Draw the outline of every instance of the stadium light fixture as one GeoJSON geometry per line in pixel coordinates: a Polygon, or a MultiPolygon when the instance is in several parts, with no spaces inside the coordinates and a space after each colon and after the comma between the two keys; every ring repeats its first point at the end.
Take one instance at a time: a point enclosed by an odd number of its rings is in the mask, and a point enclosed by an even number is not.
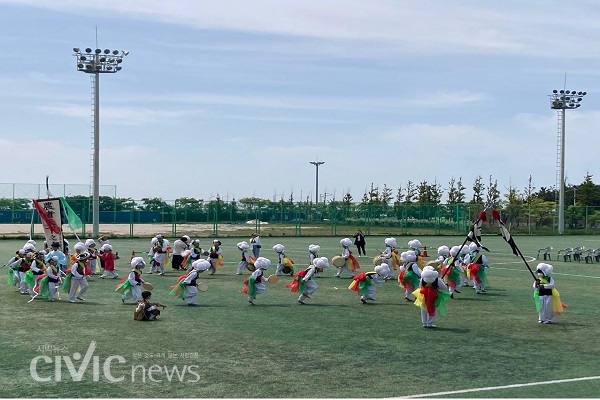
{"type": "Polygon", "coordinates": [[[560,90],[554,89],[550,95],[551,109],[557,110],[559,126],[559,136],[557,152],[557,162],[559,169],[557,172],[558,176],[557,181],[557,188],[559,192],[558,207],[558,233],[562,235],[564,231],[565,187],[565,130],[566,110],[571,110],[579,108],[583,99],[588,92],[571,90],[560,90]]]}
{"type": "Polygon", "coordinates": [[[73,53],[77,60],[76,65],[78,71],[94,75],[93,93],[94,95],[94,135],[93,144],[94,148],[93,157],[93,174],[92,197],[92,211],[93,233],[94,237],[98,237],[99,233],[99,75],[102,73],[115,73],[123,69],[120,65],[124,56],[128,55],[130,52],[105,49],[106,50],[86,48],[85,52],[81,52],[79,48],[75,47],[73,53]]]}
{"type": "Polygon", "coordinates": [[[320,161],[311,161],[310,164],[315,165],[316,169],[316,180],[315,199],[315,204],[319,203],[318,202],[319,197],[318,186],[318,181],[319,173],[318,175],[319,167],[319,166],[325,163],[326,162],[320,161]]]}

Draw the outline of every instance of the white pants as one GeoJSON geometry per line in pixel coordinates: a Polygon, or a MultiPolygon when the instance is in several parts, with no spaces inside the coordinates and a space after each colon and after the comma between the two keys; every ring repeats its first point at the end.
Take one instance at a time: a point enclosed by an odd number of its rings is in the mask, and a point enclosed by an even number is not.
{"type": "Polygon", "coordinates": [[[368,292],[367,296],[361,296],[361,300],[369,299],[373,300],[375,299],[376,289],[375,284],[371,284],[368,288],[368,292]]]}
{"type": "Polygon", "coordinates": [[[304,301],[308,296],[308,295],[312,294],[316,291],[318,287],[316,282],[315,282],[311,279],[310,279],[305,282],[305,292],[301,293],[298,299],[300,301],[304,301]]]}
{"type": "MultiPolygon", "coordinates": [[[[282,275],[283,273],[283,268],[286,266],[283,264],[278,264],[276,270],[276,275],[282,275]]],[[[292,271],[290,274],[293,275],[293,268],[292,271]]]]}
{"type": "Polygon", "coordinates": [[[78,297],[82,297],[85,293],[87,290],[89,286],[87,280],[84,278],[78,278],[72,277],[71,280],[71,284],[69,294],[69,301],[74,301],[76,296],[78,297]],[[78,288],[80,290],[78,294],[77,292],[78,288]]]}
{"type": "Polygon", "coordinates": [[[58,288],[57,283],[49,282],[48,281],[49,291],[49,296],[48,300],[53,300],[55,295],[58,293],[58,288]]]}
{"type": "Polygon", "coordinates": [[[95,259],[91,259],[93,260],[89,260],[89,266],[92,272],[92,274],[96,274],[96,270],[97,260],[95,259]]]}
{"type": "Polygon", "coordinates": [[[141,285],[133,285],[128,293],[121,298],[124,300],[133,299],[133,301],[137,303],[138,301],[142,300],[141,289],[141,285]]]}
{"type": "Polygon", "coordinates": [[[197,287],[193,285],[186,285],[185,288],[185,293],[182,298],[188,303],[186,304],[196,304],[197,301],[198,291],[197,287]]]}
{"type": "Polygon", "coordinates": [[[544,321],[555,322],[556,316],[553,310],[552,305],[552,295],[546,295],[544,296],[539,296],[540,304],[539,321],[544,322],[544,321]]]}
{"type": "Polygon", "coordinates": [[[154,256],[154,262],[152,263],[151,272],[155,272],[162,273],[164,272],[165,254],[166,253],[155,253],[154,256]]]}
{"type": "Polygon", "coordinates": [[[25,281],[25,272],[19,271],[18,270],[19,282],[19,292],[23,294],[27,294],[29,292],[27,283],[25,281]]]}
{"type": "Polygon", "coordinates": [[[334,276],[339,277],[340,277],[344,271],[348,271],[351,277],[355,276],[354,275],[354,273],[348,268],[347,267],[347,263],[342,267],[338,267],[336,275],[334,276]]]}
{"type": "MultiPolygon", "coordinates": [[[[257,283],[256,285],[255,283],[256,295],[264,293],[266,291],[266,287],[265,284],[261,283],[257,283]]],[[[249,295],[249,300],[255,301],[254,300],[256,299],[250,296],[249,295]]]]}
{"type": "Polygon", "coordinates": [[[437,318],[437,314],[438,312],[436,307],[436,313],[432,316],[430,316],[426,310],[421,309],[421,315],[422,325],[425,326],[429,326],[429,327],[433,326],[437,318]]]}
{"type": "Polygon", "coordinates": [[[239,275],[243,274],[244,270],[247,270],[248,262],[244,261],[240,261],[239,265],[238,263],[237,274],[239,275]]]}
{"type": "Polygon", "coordinates": [[[114,278],[118,278],[118,274],[114,271],[115,270],[109,271],[105,269],[102,275],[101,274],[101,278],[109,277],[114,278]]]}
{"type": "Polygon", "coordinates": [[[393,274],[394,269],[392,258],[382,258],[382,263],[388,264],[390,273],[385,277],[388,278],[394,278],[394,272],[393,274]]]}

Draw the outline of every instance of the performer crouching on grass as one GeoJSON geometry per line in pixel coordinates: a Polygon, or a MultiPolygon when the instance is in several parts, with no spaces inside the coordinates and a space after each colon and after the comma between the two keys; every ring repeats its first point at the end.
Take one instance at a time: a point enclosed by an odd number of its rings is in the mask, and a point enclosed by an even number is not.
{"type": "Polygon", "coordinates": [[[388,265],[383,263],[374,268],[374,271],[370,272],[357,274],[347,289],[355,291],[360,295],[360,299],[363,304],[367,304],[367,300],[375,300],[376,288],[373,282],[380,284],[382,284],[386,282],[385,278],[389,275],[390,269],[388,265]]]}
{"type": "Polygon", "coordinates": [[[250,258],[248,250],[249,249],[249,245],[247,242],[243,241],[237,244],[237,248],[241,251],[241,261],[239,262],[236,274],[238,275],[242,275],[244,271],[247,271],[250,262],[250,258]]]}
{"type": "Polygon", "coordinates": [[[180,276],[176,285],[171,287],[169,294],[177,298],[181,298],[182,300],[187,301],[188,306],[196,306],[198,292],[197,281],[199,274],[210,269],[212,264],[208,260],[200,259],[195,261],[191,265],[191,269],[187,274],[180,276]]]}
{"type": "Polygon", "coordinates": [[[263,294],[266,290],[265,282],[267,282],[267,278],[263,274],[269,267],[271,263],[269,259],[262,257],[258,257],[254,264],[256,269],[244,282],[245,288],[240,292],[244,294],[248,294],[248,301],[253,305],[255,305],[256,298],[258,294],[263,294]]]}
{"type": "Polygon", "coordinates": [[[445,283],[439,278],[439,273],[431,266],[425,266],[421,275],[420,288],[413,292],[416,298],[414,304],[421,308],[421,319],[423,328],[436,328],[435,322],[437,318],[438,310],[440,314],[445,315],[446,313],[445,302],[451,295],[446,291],[447,287],[445,283]]]}
{"type": "Polygon", "coordinates": [[[142,257],[134,257],[131,261],[132,270],[129,274],[117,287],[116,291],[123,293],[121,300],[124,304],[126,300],[131,299],[136,303],[142,299],[141,292],[142,285],[144,281],[141,276],[143,269],[146,265],[142,257]]]}
{"type": "Polygon", "coordinates": [[[328,258],[324,257],[316,258],[310,266],[304,270],[300,271],[294,275],[294,280],[285,286],[291,289],[292,292],[300,292],[297,302],[304,305],[306,299],[311,297],[308,295],[315,293],[318,287],[317,283],[312,279],[316,273],[317,268],[323,269],[329,266],[328,258]]]}
{"type": "Polygon", "coordinates": [[[545,263],[538,263],[536,270],[537,278],[533,285],[534,290],[534,299],[537,311],[538,311],[538,323],[549,324],[555,323],[556,316],[561,314],[566,305],[561,302],[559,293],[555,287],[555,281],[551,276],[553,272],[553,266],[545,263]]]}

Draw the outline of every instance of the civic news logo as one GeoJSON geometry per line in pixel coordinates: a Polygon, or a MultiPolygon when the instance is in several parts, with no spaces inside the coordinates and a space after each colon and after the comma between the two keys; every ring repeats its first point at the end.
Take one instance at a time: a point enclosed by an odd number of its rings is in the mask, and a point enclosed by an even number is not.
{"type": "Polygon", "coordinates": [[[50,356],[45,354],[34,357],[30,363],[30,375],[37,382],[47,382],[54,381],[58,382],[70,380],[76,382],[91,378],[95,383],[101,380],[113,383],[126,381],[137,382],[173,382],[192,383],[200,381],[199,365],[193,364],[181,364],[173,365],[173,360],[164,359],[151,365],[139,363],[127,366],[128,362],[122,355],[111,355],[103,359],[99,356],[94,355],[96,348],[96,342],[92,340],[83,358],[78,351],[69,356],[61,355],[50,356]]]}

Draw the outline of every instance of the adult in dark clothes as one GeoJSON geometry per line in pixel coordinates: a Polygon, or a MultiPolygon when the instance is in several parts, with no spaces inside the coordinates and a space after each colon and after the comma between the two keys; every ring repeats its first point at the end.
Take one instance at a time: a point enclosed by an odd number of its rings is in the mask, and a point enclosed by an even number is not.
{"type": "Polygon", "coordinates": [[[361,257],[361,253],[362,251],[362,256],[367,257],[365,247],[366,243],[364,234],[361,230],[357,230],[353,236],[354,238],[354,243],[357,248],[358,256],[359,257],[361,257]]]}

